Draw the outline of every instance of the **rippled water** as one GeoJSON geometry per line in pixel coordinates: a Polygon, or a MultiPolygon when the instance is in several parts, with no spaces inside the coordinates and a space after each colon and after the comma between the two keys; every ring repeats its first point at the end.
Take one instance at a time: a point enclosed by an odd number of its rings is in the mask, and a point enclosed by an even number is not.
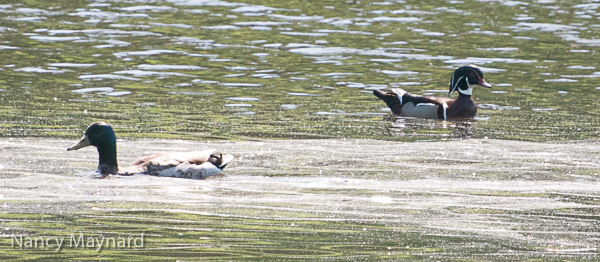
{"type": "Polygon", "coordinates": [[[508,260],[598,260],[598,155],[600,68],[596,52],[600,45],[600,3],[596,0],[313,1],[131,0],[75,1],[5,0],[0,3],[0,136],[6,138],[0,142],[0,259],[109,259],[318,260],[508,260]],[[160,152],[214,147],[236,156],[223,176],[203,181],[139,176],[100,180],[88,179],[98,162],[92,147],[71,153],[64,150],[94,121],[107,121],[115,127],[119,140],[119,163],[126,166],[139,156],[160,152]],[[452,70],[470,62],[480,66],[494,89],[476,88],[473,95],[480,108],[477,119],[451,122],[391,117],[386,105],[371,94],[373,90],[400,87],[417,94],[445,96],[452,70]],[[47,249],[14,249],[6,235],[19,232],[34,236],[63,236],[75,232],[98,236],[126,236],[146,231],[148,238],[146,249],[65,249],[54,254],[47,249]],[[474,138],[465,141],[400,143],[385,141],[448,140],[474,138]],[[341,138],[311,141],[304,138],[341,138]],[[261,138],[298,139],[281,141],[261,138]]]}
{"type": "Polygon", "coordinates": [[[165,137],[197,139],[366,137],[402,140],[455,138],[469,124],[467,137],[537,140],[555,140],[597,138],[600,76],[596,51],[600,45],[598,3],[591,1],[469,1],[380,1],[311,2],[299,1],[228,2],[219,0],[142,0],[138,1],[5,1],[0,7],[0,112],[2,136],[30,136],[75,137],[92,121],[105,120],[116,126],[120,136],[165,137]],[[401,87],[413,93],[444,96],[453,68],[470,62],[483,67],[487,81],[494,85],[493,89],[476,88],[474,96],[480,107],[478,121],[461,123],[402,119],[390,124],[386,105],[370,94],[373,89],[401,87]]]}
{"type": "Polygon", "coordinates": [[[11,139],[0,141],[0,259],[89,259],[154,260],[158,259],[258,261],[319,260],[352,261],[356,260],[477,261],[497,261],[538,259],[544,261],[598,261],[600,190],[598,141],[549,143],[480,139],[432,143],[428,142],[399,143],[379,140],[348,139],[224,142],[202,142],[165,139],[121,141],[119,147],[121,165],[145,154],[200,148],[218,148],[237,157],[227,168],[224,176],[201,180],[147,176],[113,177],[101,180],[89,178],[97,164],[97,153],[91,148],[68,153],[64,149],[73,141],[50,139],[11,139]],[[33,237],[55,236],[68,238],[71,233],[95,237],[146,236],[144,248],[75,248],[66,245],[60,252],[44,247],[20,248],[11,242],[12,233],[33,237]]]}

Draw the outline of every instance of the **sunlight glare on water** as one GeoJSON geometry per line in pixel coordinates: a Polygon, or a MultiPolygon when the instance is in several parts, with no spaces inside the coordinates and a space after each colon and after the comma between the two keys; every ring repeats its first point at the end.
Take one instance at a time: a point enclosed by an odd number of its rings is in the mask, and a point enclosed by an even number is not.
{"type": "MultiPolygon", "coordinates": [[[[410,141],[451,138],[452,129],[435,123],[428,129],[394,129],[379,112],[384,104],[369,93],[373,90],[401,87],[412,93],[444,96],[453,68],[472,63],[480,66],[494,89],[475,88],[474,97],[479,105],[479,116],[491,120],[473,123],[474,137],[544,141],[595,138],[598,132],[598,79],[596,50],[600,43],[595,37],[600,29],[596,4],[585,1],[439,1],[423,6],[417,1],[348,1],[335,4],[267,1],[260,4],[222,1],[165,0],[161,1],[93,1],[81,2],[11,1],[1,5],[0,56],[3,62],[0,78],[3,136],[77,136],[77,130],[94,121],[103,120],[119,126],[127,136],[163,137],[165,131],[175,138],[209,137],[213,139],[268,138],[313,138],[336,137],[372,138],[410,141]],[[252,106],[255,113],[241,117],[231,110],[231,97],[259,98],[252,106]],[[113,88],[114,92],[90,91],[96,88],[113,88]],[[188,120],[174,128],[175,118],[188,120]],[[269,123],[274,119],[287,124],[274,126],[269,123]],[[214,129],[223,123],[229,123],[230,128],[214,129]],[[198,96],[210,94],[210,99],[198,96]]],[[[406,120],[408,126],[420,124],[406,120]]]]}
{"type": "Polygon", "coordinates": [[[448,0],[438,1],[392,0],[387,1],[105,0],[72,1],[6,0],[0,4],[0,199],[2,236],[23,232],[32,236],[52,236],[81,232],[112,236],[128,236],[146,231],[149,243],[145,249],[61,250],[11,248],[10,238],[0,238],[1,259],[134,260],[138,259],[223,260],[391,260],[447,261],[452,260],[598,260],[598,197],[600,61],[596,55],[600,45],[600,4],[595,0],[448,0]],[[220,176],[201,181],[140,175],[91,180],[99,158],[92,147],[69,153],[65,149],[80,138],[87,125],[97,121],[110,122],[119,138],[119,162],[123,166],[146,154],[214,148],[236,156],[220,176]],[[451,73],[466,64],[478,64],[493,89],[475,87],[473,97],[478,105],[478,117],[466,121],[443,121],[393,117],[386,105],[372,94],[373,90],[401,88],[418,95],[447,96],[451,73]]]}

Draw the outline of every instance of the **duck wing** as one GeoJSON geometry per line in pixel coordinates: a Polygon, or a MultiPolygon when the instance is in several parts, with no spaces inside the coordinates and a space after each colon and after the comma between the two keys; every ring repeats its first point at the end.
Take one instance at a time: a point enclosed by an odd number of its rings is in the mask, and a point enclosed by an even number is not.
{"type": "Polygon", "coordinates": [[[199,165],[188,163],[186,162],[173,167],[168,168],[155,173],[157,176],[166,177],[172,177],[194,179],[204,179],[208,177],[220,174],[222,171],[222,169],[209,162],[204,163],[199,165]]]}
{"type": "Polygon", "coordinates": [[[416,95],[399,88],[395,88],[388,92],[380,90],[376,90],[372,93],[385,102],[392,111],[393,114],[397,115],[422,118],[445,119],[447,118],[446,111],[448,104],[453,102],[453,100],[448,98],[416,95]]]}
{"type": "Polygon", "coordinates": [[[177,166],[183,163],[187,163],[195,165],[200,165],[208,161],[215,149],[208,149],[208,150],[188,152],[177,152],[157,154],[144,157],[137,160],[129,167],[123,168],[119,171],[119,175],[147,174],[152,175],[158,175],[158,172],[177,166]]]}
{"type": "Polygon", "coordinates": [[[212,153],[217,149],[208,149],[203,151],[183,152],[178,152],[168,153],[156,155],[153,158],[149,159],[150,163],[154,165],[169,165],[171,166],[180,164],[185,162],[198,165],[202,164],[208,161],[212,153]]]}
{"type": "Polygon", "coordinates": [[[189,162],[185,162],[173,167],[162,170],[157,173],[158,176],[169,177],[173,177],[195,179],[204,179],[208,177],[220,174],[227,164],[234,158],[233,155],[227,154],[210,154],[209,159],[205,162],[201,164],[196,164],[189,162]]]}
{"type": "Polygon", "coordinates": [[[208,149],[203,151],[183,152],[176,152],[151,155],[140,159],[134,162],[131,166],[124,169],[120,174],[130,175],[139,173],[158,176],[187,178],[196,179],[203,179],[207,177],[216,175],[222,172],[223,168],[234,158],[231,154],[212,154],[216,149],[208,149]]]}

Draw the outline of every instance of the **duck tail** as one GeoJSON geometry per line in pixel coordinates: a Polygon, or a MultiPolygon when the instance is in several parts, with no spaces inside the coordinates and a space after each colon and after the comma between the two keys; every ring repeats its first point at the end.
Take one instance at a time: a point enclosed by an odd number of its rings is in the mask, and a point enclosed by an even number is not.
{"type": "Polygon", "coordinates": [[[373,94],[380,99],[385,101],[388,94],[388,93],[381,90],[375,90],[374,89],[373,94]]]}
{"type": "Polygon", "coordinates": [[[222,170],[226,167],[229,162],[234,159],[234,156],[229,154],[212,154],[209,159],[208,162],[210,162],[215,166],[222,170]]]}
{"type": "Polygon", "coordinates": [[[384,101],[387,105],[392,111],[393,114],[395,114],[399,115],[401,111],[403,103],[402,99],[404,95],[404,94],[408,93],[404,90],[399,88],[395,88],[391,92],[387,92],[380,90],[374,90],[373,93],[375,96],[384,101]]]}

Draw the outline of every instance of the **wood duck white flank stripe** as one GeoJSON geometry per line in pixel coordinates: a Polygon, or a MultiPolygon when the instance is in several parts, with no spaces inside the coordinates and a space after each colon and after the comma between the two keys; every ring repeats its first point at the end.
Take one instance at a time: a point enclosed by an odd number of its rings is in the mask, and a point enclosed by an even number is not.
{"type": "Polygon", "coordinates": [[[458,90],[459,95],[457,99],[441,97],[425,96],[415,95],[399,88],[392,89],[391,92],[380,90],[373,91],[373,94],[385,102],[392,111],[393,114],[410,117],[439,119],[468,118],[476,116],[477,111],[477,107],[472,97],[473,85],[479,85],[489,88],[493,87],[483,79],[483,72],[476,65],[468,65],[456,69],[452,75],[449,87],[449,95],[458,90]]]}

